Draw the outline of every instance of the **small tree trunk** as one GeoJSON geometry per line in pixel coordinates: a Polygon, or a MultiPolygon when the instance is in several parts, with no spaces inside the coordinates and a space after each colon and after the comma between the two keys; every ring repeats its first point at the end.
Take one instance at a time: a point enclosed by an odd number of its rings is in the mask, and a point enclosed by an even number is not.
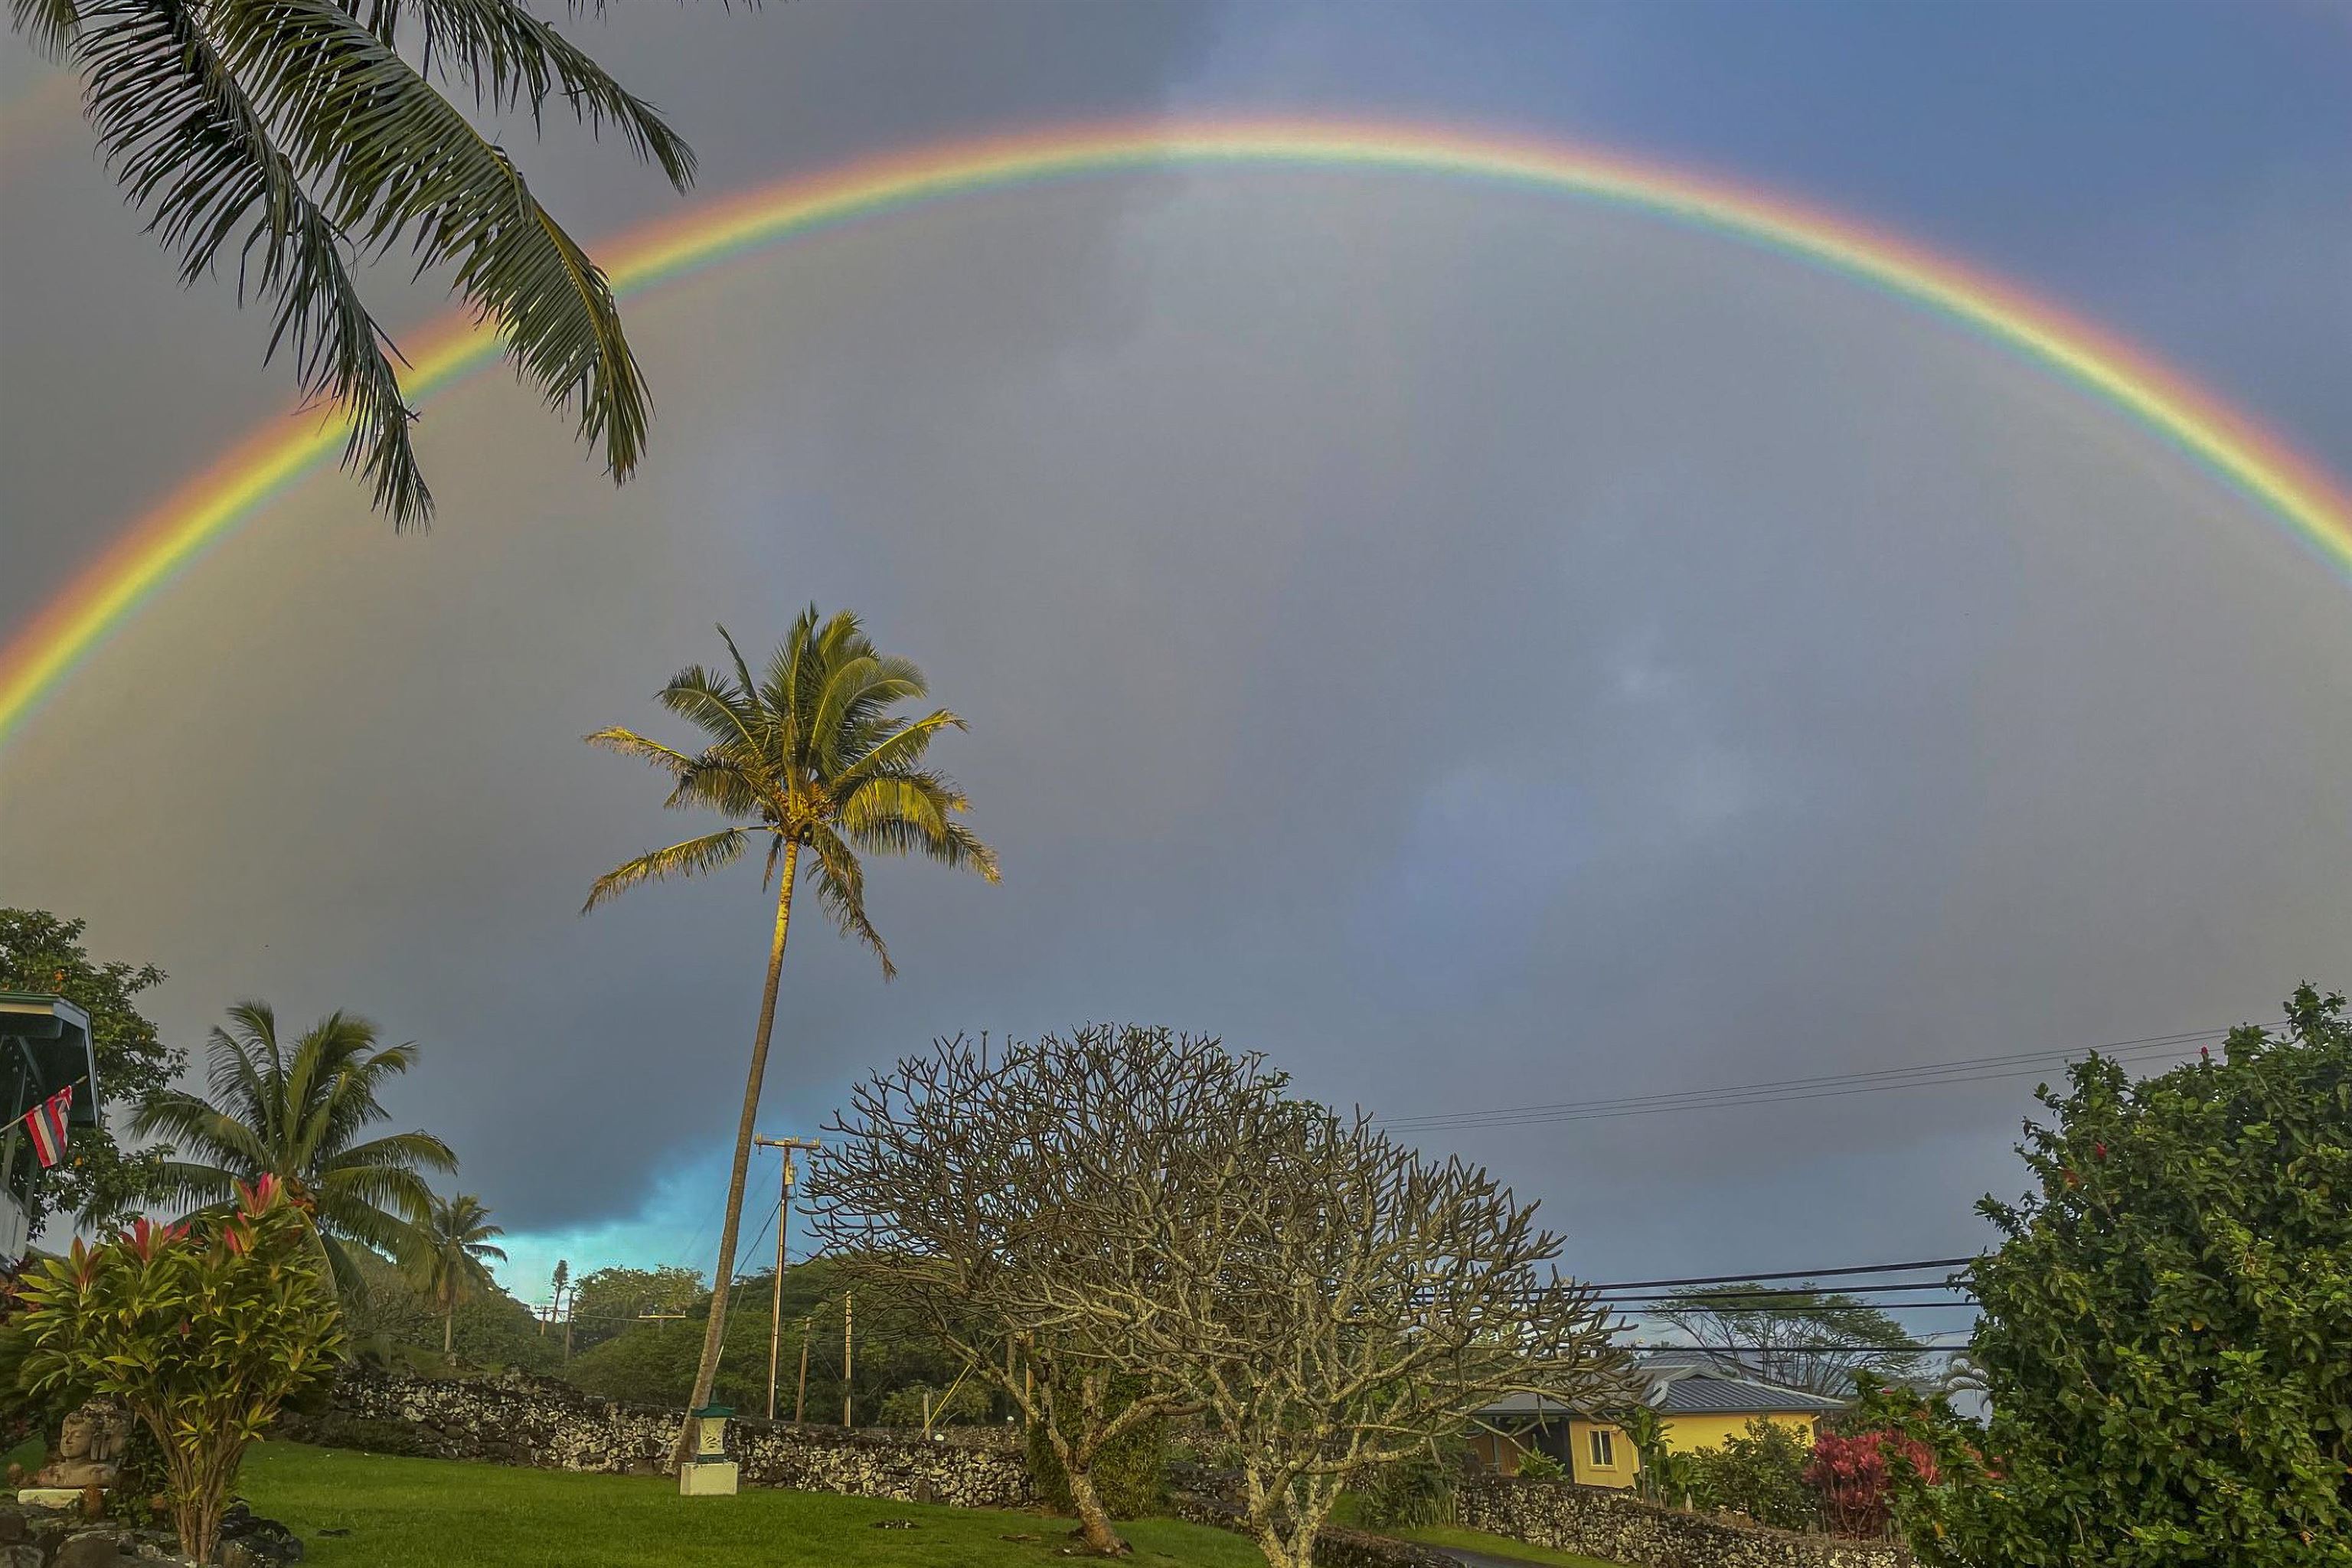
{"type": "Polygon", "coordinates": [[[1126,1556],[1131,1549],[1117,1533],[1091,1479],[1090,1467],[1075,1465],[1065,1456],[1064,1464],[1066,1479],[1085,1543],[1092,1551],[1108,1556],[1126,1556]]]}
{"type": "Polygon", "coordinates": [[[444,1346],[445,1357],[454,1362],[454,1309],[445,1311],[445,1340],[444,1346]]]}
{"type": "MultiPolygon", "coordinates": [[[[713,1299],[688,1411],[709,1405],[719,1361],[750,1158],[773,1025],[782,964],[786,946],[799,845],[789,841],[783,855],[769,964],[740,1117],[713,1286],[713,1299]]],[[[672,1450],[673,1468],[683,1466],[692,1452],[696,1425],[690,1415],[683,1418],[672,1450]]]]}
{"type": "Polygon", "coordinates": [[[1260,1524],[1253,1534],[1269,1568],[1311,1568],[1312,1561],[1311,1545],[1304,1556],[1295,1552],[1292,1542],[1269,1522],[1260,1524]]]}

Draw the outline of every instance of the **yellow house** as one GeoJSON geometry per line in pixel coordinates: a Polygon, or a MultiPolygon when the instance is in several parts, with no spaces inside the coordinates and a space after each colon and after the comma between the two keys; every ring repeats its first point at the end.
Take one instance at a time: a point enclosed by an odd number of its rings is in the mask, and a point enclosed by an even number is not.
{"type": "MultiPolygon", "coordinates": [[[[1838,1400],[1738,1374],[1698,1359],[1666,1356],[1645,1358],[1641,1370],[1648,1384],[1647,1403],[1658,1415],[1664,1447],[1675,1453],[1721,1446],[1727,1436],[1740,1435],[1758,1416],[1791,1427],[1808,1446],[1814,1440],[1816,1421],[1845,1407],[1838,1400]]],[[[1515,1395],[1481,1409],[1472,1429],[1469,1446],[1480,1465],[1504,1475],[1517,1474],[1522,1454],[1538,1451],[1558,1460],[1567,1479],[1590,1487],[1630,1488],[1639,1471],[1638,1457],[1628,1436],[1613,1423],[1539,1395],[1515,1395]]]]}

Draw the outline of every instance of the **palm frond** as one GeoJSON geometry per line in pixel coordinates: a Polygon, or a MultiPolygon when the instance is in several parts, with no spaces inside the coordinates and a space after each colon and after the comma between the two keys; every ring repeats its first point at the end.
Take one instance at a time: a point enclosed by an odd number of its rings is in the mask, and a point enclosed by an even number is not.
{"type": "Polygon", "coordinates": [[[996,855],[958,817],[969,803],[952,781],[938,773],[916,770],[866,779],[842,806],[839,818],[844,832],[859,847],[873,852],[904,855],[916,854],[953,868],[971,869],[991,882],[1000,879],[996,855]]]}
{"type": "Polygon", "coordinates": [[[153,1189],[159,1203],[185,1214],[223,1204],[234,1197],[238,1175],[231,1171],[195,1163],[166,1160],[156,1168],[153,1189]]]}
{"type": "MultiPolygon", "coordinates": [[[[823,671],[842,654],[841,647],[863,641],[856,617],[845,610],[823,622],[814,604],[804,606],[771,658],[763,684],[754,688],[778,724],[793,740],[796,752],[804,751],[813,730],[815,708],[821,696],[823,671]]],[[[735,658],[748,682],[748,669],[738,651],[735,658]]]]}
{"type": "Polygon", "coordinates": [[[642,736],[624,727],[613,726],[593,732],[583,738],[586,743],[621,754],[636,757],[677,778],[683,778],[696,766],[696,760],[672,748],[642,736]]]}
{"type": "Polygon", "coordinates": [[[867,689],[875,677],[877,661],[870,653],[849,658],[828,670],[809,723],[805,743],[820,773],[835,773],[846,760],[841,752],[845,720],[850,708],[867,689]]]}
{"type": "MultiPolygon", "coordinates": [[[[149,229],[180,258],[182,280],[193,283],[231,248],[237,255],[240,300],[249,289],[275,302],[269,354],[287,349],[306,398],[331,397],[350,414],[352,427],[341,459],[373,486],[374,501],[401,529],[428,518],[432,502],[410,442],[412,418],[380,328],[360,298],[346,262],[342,224],[310,195],[299,160],[281,147],[269,123],[278,110],[255,102],[240,79],[244,68],[207,21],[225,13],[174,0],[110,0],[84,18],[74,49],[86,77],[86,104],[104,157],[134,202],[150,212],[149,229]]],[[[36,0],[16,0],[20,20],[36,0]]],[[[45,0],[53,12],[70,0],[45,0]]]]}
{"type": "Polygon", "coordinates": [[[733,862],[744,852],[746,835],[741,828],[730,828],[650,851],[621,865],[596,880],[582,910],[583,914],[629,889],[647,881],[706,874],[733,862]]]}
{"type": "Polygon", "coordinates": [[[181,1090],[163,1090],[142,1100],[134,1108],[130,1125],[135,1138],[160,1138],[175,1151],[208,1155],[223,1169],[254,1173],[270,1167],[272,1152],[260,1132],[200,1098],[181,1090]]]}
{"type": "Polygon", "coordinates": [[[438,68],[473,85],[478,100],[499,109],[527,105],[536,122],[548,99],[558,96],[568,102],[578,121],[597,133],[611,123],[639,159],[658,163],[674,186],[683,191],[693,182],[695,155],[652,106],[630,92],[551,26],[509,0],[374,0],[368,24],[379,38],[390,39],[404,16],[416,22],[427,72],[438,68]]]}
{"type": "Polygon", "coordinates": [[[758,760],[742,757],[746,748],[732,746],[706,754],[674,787],[663,804],[666,810],[679,810],[702,807],[736,820],[781,826],[788,814],[782,798],[789,793],[784,781],[758,760]]]}
{"type": "Polygon", "coordinates": [[[940,709],[918,720],[900,725],[876,739],[856,760],[845,768],[833,786],[837,798],[845,798],[863,780],[896,771],[907,771],[917,767],[937,736],[949,728],[966,729],[965,721],[951,710],[940,709]]]}
{"type": "Polygon", "coordinates": [[[605,279],[577,244],[540,207],[515,165],[394,50],[331,0],[217,0],[207,10],[224,57],[284,142],[295,168],[322,187],[321,206],[335,223],[370,251],[407,242],[421,271],[446,262],[455,265],[457,287],[503,334],[520,371],[555,406],[576,405],[582,437],[603,447],[608,469],[617,480],[628,477],[642,449],[651,405],[605,279]]]}
{"type": "Polygon", "coordinates": [[[656,697],[664,706],[700,728],[719,744],[740,743],[756,752],[760,748],[759,719],[749,694],[730,688],[722,678],[697,664],[678,672],[656,697]]]}
{"type": "Polygon", "coordinates": [[[456,1171],[459,1163],[454,1152],[440,1138],[419,1130],[386,1135],[370,1142],[339,1149],[327,1155],[321,1165],[327,1173],[378,1169],[413,1170],[419,1167],[446,1172],[456,1171]]]}
{"type": "Polygon", "coordinates": [[[65,59],[80,22],[80,11],[76,0],[12,0],[11,12],[13,30],[29,37],[37,47],[53,62],[65,59]]]}
{"type": "Polygon", "coordinates": [[[863,942],[877,955],[886,981],[895,977],[896,970],[884,940],[867,917],[863,901],[864,886],[862,868],[853,849],[830,829],[820,825],[810,831],[808,842],[819,860],[814,884],[821,903],[843,932],[863,942]]]}

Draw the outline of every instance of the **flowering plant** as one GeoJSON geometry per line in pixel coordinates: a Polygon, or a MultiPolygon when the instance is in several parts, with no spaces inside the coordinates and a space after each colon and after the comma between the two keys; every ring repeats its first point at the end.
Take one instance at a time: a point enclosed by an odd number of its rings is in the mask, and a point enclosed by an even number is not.
{"type": "Polygon", "coordinates": [[[221,1517],[246,1447],[266,1428],[286,1398],[329,1374],[344,1344],[338,1309],[310,1223],[273,1178],[242,1186],[230,1208],[170,1226],[142,1219],[112,1241],[92,1247],[77,1238],[68,1255],[29,1269],[19,1285],[19,1314],[11,1330],[22,1345],[17,1381],[32,1395],[119,1399],[152,1435],[163,1455],[169,1500],[182,1550],[200,1563],[212,1562],[221,1517]]]}

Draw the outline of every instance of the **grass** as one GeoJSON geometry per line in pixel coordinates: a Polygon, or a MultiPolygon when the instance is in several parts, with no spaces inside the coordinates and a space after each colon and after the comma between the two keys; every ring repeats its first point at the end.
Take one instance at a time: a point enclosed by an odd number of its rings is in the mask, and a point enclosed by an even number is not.
{"type": "Polygon", "coordinates": [[[1559,1551],[1483,1531],[1449,1526],[1396,1530],[1390,1532],[1407,1540],[1432,1546],[1475,1552],[1519,1563],[1545,1565],[1549,1568],[1617,1568],[1604,1561],[1559,1551]]]}
{"type": "MultiPolygon", "coordinates": [[[[758,1489],[730,1498],[682,1499],[666,1479],[563,1473],[460,1462],[394,1458],[269,1442],[248,1451],[238,1489],[260,1514],[283,1521],[305,1540],[305,1563],[321,1568],[733,1568],[742,1563],[859,1568],[1034,1568],[1067,1561],[1069,1521],[1021,1512],[960,1509],[758,1489]],[[884,1520],[911,1520],[911,1530],[877,1529],[884,1520]]],[[[1156,1519],[1120,1526],[1136,1551],[1131,1563],[1154,1568],[1254,1568],[1264,1561],[1249,1542],[1226,1531],[1156,1519]]]]}
{"type": "MultiPolygon", "coordinates": [[[[1497,1558],[1549,1568],[1619,1568],[1618,1564],[1525,1542],[1517,1539],[1454,1526],[1433,1526],[1416,1528],[1385,1528],[1379,1532],[1431,1546],[1473,1552],[1497,1558]]],[[[1332,1522],[1366,1529],[1362,1518],[1362,1498],[1356,1493],[1343,1493],[1333,1511],[1332,1522]]]]}

